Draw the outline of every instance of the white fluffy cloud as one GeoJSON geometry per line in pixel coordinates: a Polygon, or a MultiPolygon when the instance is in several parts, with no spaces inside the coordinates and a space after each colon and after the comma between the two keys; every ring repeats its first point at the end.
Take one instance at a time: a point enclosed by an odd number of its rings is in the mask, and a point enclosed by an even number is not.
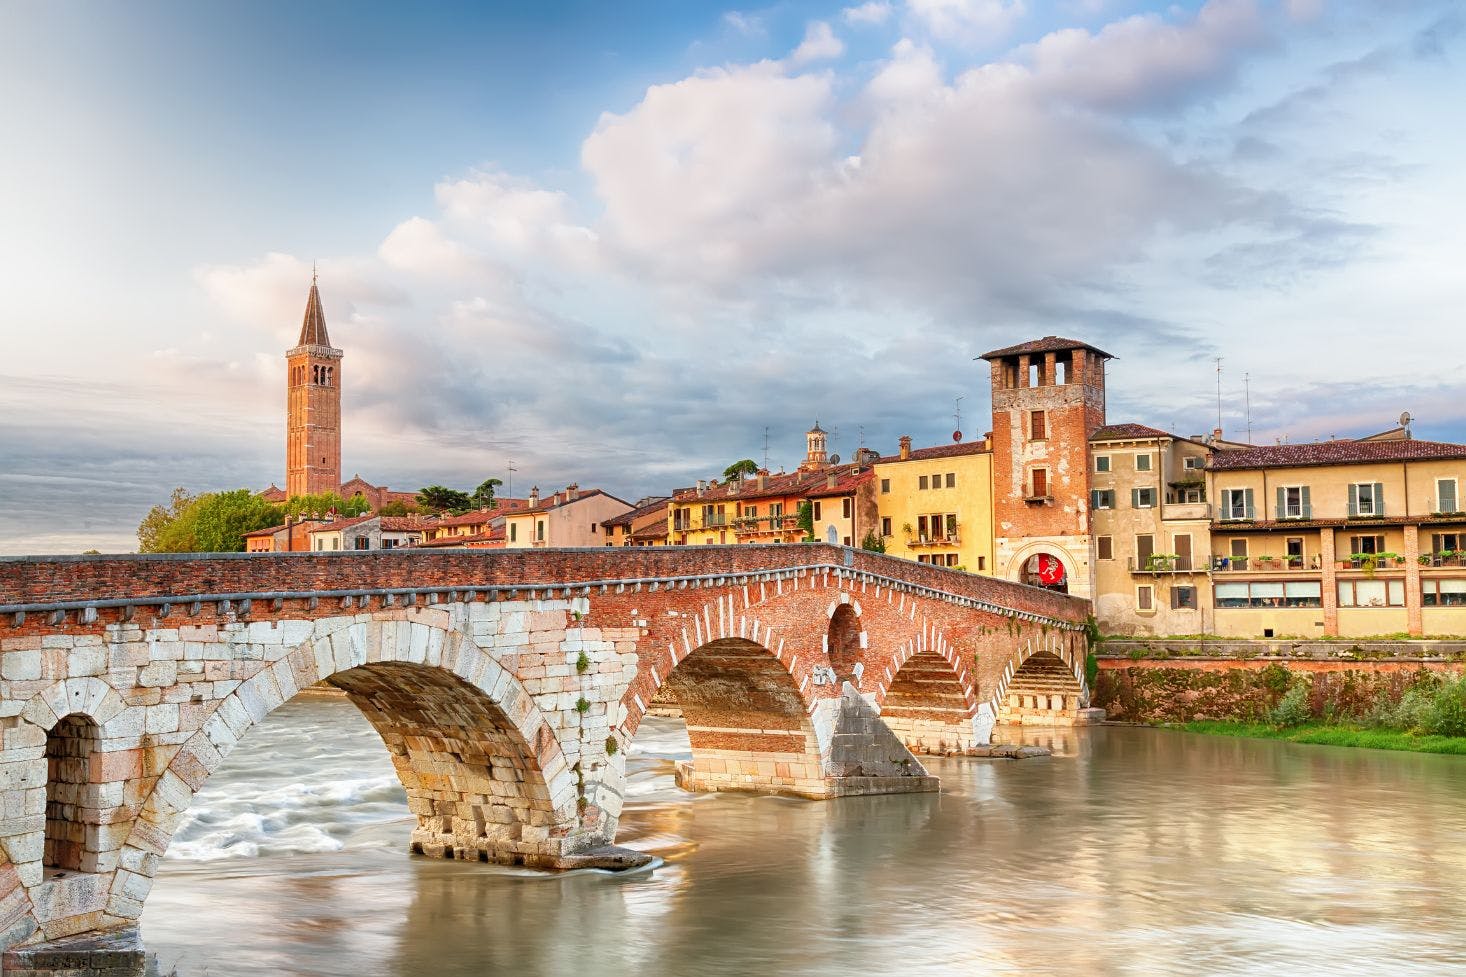
{"type": "Polygon", "coordinates": [[[1025,0],[907,0],[907,6],[912,16],[934,36],[945,41],[959,43],[974,43],[990,41],[1005,36],[1026,13],[1025,0]]]}
{"type": "Polygon", "coordinates": [[[858,5],[846,8],[841,11],[841,17],[846,23],[854,25],[877,25],[885,23],[891,16],[892,12],[891,4],[882,0],[869,0],[858,5]]]}
{"type": "Polygon", "coordinates": [[[836,36],[828,22],[816,21],[808,25],[804,39],[790,56],[790,63],[795,66],[803,66],[814,62],[834,59],[841,56],[845,49],[844,43],[836,36]]]}

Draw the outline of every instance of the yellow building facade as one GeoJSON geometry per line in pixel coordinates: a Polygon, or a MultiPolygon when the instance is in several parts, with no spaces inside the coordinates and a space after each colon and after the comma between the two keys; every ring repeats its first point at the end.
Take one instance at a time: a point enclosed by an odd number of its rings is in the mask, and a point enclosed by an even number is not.
{"type": "Polygon", "coordinates": [[[875,501],[887,554],[931,564],[962,569],[972,573],[992,573],[994,548],[992,456],[986,441],[913,449],[909,438],[902,438],[899,453],[874,462],[875,501]]]}

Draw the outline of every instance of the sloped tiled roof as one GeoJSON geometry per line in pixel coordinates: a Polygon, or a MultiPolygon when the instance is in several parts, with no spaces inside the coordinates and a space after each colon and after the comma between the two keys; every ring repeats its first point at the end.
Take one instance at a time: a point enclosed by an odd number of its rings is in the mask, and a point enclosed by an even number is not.
{"type": "Polygon", "coordinates": [[[609,527],[623,525],[630,526],[637,520],[651,515],[660,510],[665,510],[671,500],[667,497],[659,497],[645,502],[637,508],[620,514],[602,522],[602,526],[609,527]]]}
{"type": "Polygon", "coordinates": [[[853,474],[848,471],[836,478],[834,486],[829,485],[828,478],[816,488],[810,490],[805,494],[810,498],[823,498],[835,496],[842,496],[854,493],[861,485],[870,481],[875,477],[873,469],[863,469],[853,474]]]}
{"type": "Polygon", "coordinates": [[[1111,424],[1100,428],[1090,437],[1090,441],[1134,440],[1156,438],[1177,438],[1170,433],[1150,426],[1134,423],[1111,424]]]}
{"type": "Polygon", "coordinates": [[[977,440],[969,442],[942,445],[912,450],[908,459],[902,459],[898,452],[881,456],[874,464],[885,464],[945,458],[986,453],[988,449],[983,441],[977,440]]]}
{"type": "Polygon", "coordinates": [[[739,483],[726,482],[721,484],[708,486],[700,496],[695,488],[680,490],[671,500],[676,503],[705,504],[711,502],[745,501],[761,499],[797,496],[802,497],[808,489],[825,482],[824,472],[795,472],[767,476],[766,488],[759,488],[756,478],[751,478],[739,483]]]}
{"type": "Polygon", "coordinates": [[[542,497],[537,505],[531,510],[527,508],[509,513],[516,515],[521,515],[528,511],[538,513],[552,510],[575,504],[596,496],[603,496],[626,505],[631,505],[601,489],[580,489],[574,498],[564,497],[564,492],[552,494],[547,497],[542,497]],[[559,501],[555,501],[556,495],[562,496],[559,501]]]}
{"type": "Polygon", "coordinates": [[[1252,447],[1214,454],[1207,467],[1216,470],[1337,465],[1360,463],[1387,462],[1427,459],[1466,459],[1466,445],[1418,440],[1365,441],[1342,439],[1323,442],[1252,447]]]}
{"type": "Polygon", "coordinates": [[[1076,349],[1088,350],[1108,359],[1114,357],[1106,352],[1082,341],[1053,336],[1049,336],[1009,347],[995,350],[982,354],[981,359],[990,359],[1028,354],[1066,351],[1076,349]]]}

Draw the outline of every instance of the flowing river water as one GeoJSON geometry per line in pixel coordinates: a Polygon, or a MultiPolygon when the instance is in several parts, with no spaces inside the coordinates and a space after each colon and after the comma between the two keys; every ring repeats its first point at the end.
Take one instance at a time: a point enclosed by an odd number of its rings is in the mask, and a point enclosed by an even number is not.
{"type": "Polygon", "coordinates": [[[628,756],[629,796],[617,842],[661,857],[656,869],[628,875],[587,872],[559,875],[407,855],[411,819],[382,744],[352,705],[343,701],[295,701],[250,734],[206,785],[159,873],[142,920],[142,935],[164,972],[192,975],[596,975],[1066,975],[1466,975],[1466,760],[1111,727],[1024,734],[1055,749],[1054,757],[1019,761],[931,760],[942,794],[852,798],[823,803],[770,797],[687,794],[673,786],[673,761],[689,754],[685,733],[677,721],[648,718],[628,756]]]}

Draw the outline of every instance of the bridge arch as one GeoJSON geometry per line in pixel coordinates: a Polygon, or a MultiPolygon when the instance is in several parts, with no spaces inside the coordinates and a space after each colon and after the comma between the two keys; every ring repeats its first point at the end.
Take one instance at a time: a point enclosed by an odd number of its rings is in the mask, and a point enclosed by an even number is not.
{"type": "Polygon", "coordinates": [[[1072,722],[1078,710],[1087,706],[1090,694],[1084,675],[1084,657],[1074,646],[1077,640],[1072,632],[1050,632],[1029,636],[1006,666],[989,702],[990,707],[999,723],[1062,724],[1072,722]]]}
{"type": "Polygon", "coordinates": [[[591,826],[581,823],[576,778],[566,762],[554,731],[517,678],[458,628],[395,617],[388,619],[354,620],[326,633],[318,633],[238,685],[156,776],[122,845],[105,912],[118,920],[136,920],[151,885],[151,878],[198,790],[253,727],[307,686],[323,681],[344,690],[381,735],[419,822],[412,831],[412,850],[430,855],[534,865],[554,863],[559,856],[605,841],[615,824],[591,826]]]}
{"type": "Polygon", "coordinates": [[[864,659],[869,640],[862,621],[862,609],[859,602],[852,600],[849,592],[841,591],[839,599],[828,606],[827,613],[829,622],[825,639],[825,649],[837,682],[849,681],[856,685],[860,685],[864,669],[864,659]]]}
{"type": "Polygon", "coordinates": [[[973,721],[978,709],[976,675],[938,627],[924,625],[922,630],[901,644],[874,680],[874,695],[883,720],[912,752],[940,754],[965,750],[975,745],[979,739],[973,721]]]}

